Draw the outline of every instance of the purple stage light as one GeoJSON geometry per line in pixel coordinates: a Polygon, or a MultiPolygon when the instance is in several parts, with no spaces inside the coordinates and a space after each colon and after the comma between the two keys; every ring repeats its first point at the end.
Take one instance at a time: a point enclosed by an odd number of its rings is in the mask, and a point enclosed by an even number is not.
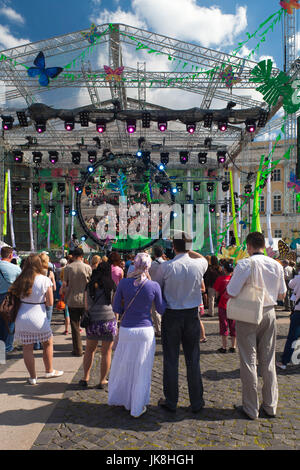
{"type": "Polygon", "coordinates": [[[194,133],[196,129],[196,124],[194,123],[189,123],[191,124],[187,124],[186,129],[187,127],[187,131],[191,134],[195,134],[194,133]]]}
{"type": "Polygon", "coordinates": [[[160,131],[161,132],[165,132],[167,129],[167,122],[158,122],[158,128],[160,131]]]}

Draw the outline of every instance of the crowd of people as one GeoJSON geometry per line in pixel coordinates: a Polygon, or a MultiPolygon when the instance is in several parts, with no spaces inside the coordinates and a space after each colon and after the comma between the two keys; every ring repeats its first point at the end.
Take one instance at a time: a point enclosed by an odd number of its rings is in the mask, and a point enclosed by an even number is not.
{"type": "Polygon", "coordinates": [[[276,416],[278,393],[275,358],[276,328],[275,304],[287,298],[285,305],[292,309],[290,328],[279,367],[284,370],[291,360],[294,342],[300,334],[300,265],[292,266],[292,271],[283,263],[264,255],[265,241],[261,232],[249,233],[246,241],[249,257],[239,261],[234,267],[231,260],[220,260],[215,256],[204,256],[189,249],[190,240],[185,237],[173,240],[174,258],[168,259],[161,245],[154,245],[151,255],[144,251],[136,255],[130,254],[123,259],[115,250],[108,257],[96,255],[86,261],[82,248],[74,246],[67,258],[62,258],[55,270],[47,253],[31,254],[23,260],[20,267],[12,263],[13,251],[11,247],[2,247],[0,266],[0,304],[9,292],[19,299],[20,305],[15,322],[7,324],[0,315],[0,340],[4,341],[8,355],[13,348],[14,340],[22,344],[24,362],[29,375],[28,383],[35,386],[38,382],[35,365],[34,350],[42,347],[46,378],[61,376],[64,372],[53,367],[53,336],[51,325],[53,306],[64,311],[66,335],[71,328],[72,342],[72,355],[83,358],[83,376],[78,385],[88,387],[93,360],[99,341],[101,342],[101,352],[99,389],[108,388],[108,404],[112,406],[124,406],[133,417],[139,417],[146,412],[150,400],[151,380],[157,337],[161,337],[163,353],[163,396],[157,404],[172,413],[176,411],[179,396],[178,375],[180,344],[185,357],[191,412],[198,413],[204,408],[203,387],[200,365],[200,344],[207,341],[204,325],[201,319],[207,310],[207,316],[214,316],[217,306],[219,322],[220,346],[217,352],[221,354],[239,351],[242,388],[242,406],[237,408],[247,419],[256,419],[261,412],[269,417],[276,416]],[[237,297],[251,277],[251,261],[256,284],[265,289],[262,321],[257,325],[244,321],[233,321],[226,316],[228,299],[237,297]],[[257,390],[257,363],[259,364],[263,381],[263,400],[260,408],[257,390]],[[85,348],[83,348],[82,333],[84,327],[86,335],[85,348]],[[231,343],[228,349],[228,335],[231,343]]]}

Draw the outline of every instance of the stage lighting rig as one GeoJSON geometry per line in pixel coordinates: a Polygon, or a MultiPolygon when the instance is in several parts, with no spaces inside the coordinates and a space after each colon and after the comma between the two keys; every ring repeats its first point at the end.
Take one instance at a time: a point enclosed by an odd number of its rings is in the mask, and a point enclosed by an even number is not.
{"type": "Polygon", "coordinates": [[[1,116],[2,120],[2,129],[6,131],[9,130],[11,130],[13,126],[14,118],[11,116],[3,116],[3,115],[1,116]]]}
{"type": "Polygon", "coordinates": [[[54,165],[55,164],[58,162],[58,152],[56,151],[49,151],[49,159],[50,163],[54,165]]]}

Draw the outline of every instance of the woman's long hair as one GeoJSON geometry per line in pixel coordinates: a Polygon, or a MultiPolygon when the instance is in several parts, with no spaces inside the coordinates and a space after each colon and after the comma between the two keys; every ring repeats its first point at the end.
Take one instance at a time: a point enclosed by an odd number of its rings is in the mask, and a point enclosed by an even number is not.
{"type": "Polygon", "coordinates": [[[96,289],[103,289],[105,294],[107,305],[111,305],[111,299],[112,291],[116,289],[115,283],[112,279],[111,274],[111,265],[107,262],[101,262],[95,270],[93,270],[90,282],[89,282],[87,287],[88,291],[90,297],[94,300],[96,296],[96,289]]]}
{"type": "Polygon", "coordinates": [[[25,260],[22,272],[12,285],[9,290],[11,292],[18,298],[23,298],[28,297],[32,293],[32,289],[36,275],[40,274],[44,275],[44,270],[40,256],[37,254],[30,254],[25,260]]]}

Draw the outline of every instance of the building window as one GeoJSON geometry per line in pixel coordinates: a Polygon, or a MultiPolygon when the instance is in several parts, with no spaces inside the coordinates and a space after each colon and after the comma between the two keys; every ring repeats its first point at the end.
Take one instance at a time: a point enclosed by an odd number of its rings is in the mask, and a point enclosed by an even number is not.
{"type": "Polygon", "coordinates": [[[275,238],[282,238],[282,231],[280,229],[276,229],[278,230],[275,230],[275,238]]]}
{"type": "Polygon", "coordinates": [[[273,208],[274,212],[281,212],[281,195],[274,195],[273,198],[273,208]]]}
{"type": "Polygon", "coordinates": [[[281,169],[274,169],[273,172],[273,181],[276,182],[281,181],[281,169]]]}
{"type": "Polygon", "coordinates": [[[265,197],[266,196],[262,195],[260,197],[260,212],[263,213],[265,212],[265,197]]]}

